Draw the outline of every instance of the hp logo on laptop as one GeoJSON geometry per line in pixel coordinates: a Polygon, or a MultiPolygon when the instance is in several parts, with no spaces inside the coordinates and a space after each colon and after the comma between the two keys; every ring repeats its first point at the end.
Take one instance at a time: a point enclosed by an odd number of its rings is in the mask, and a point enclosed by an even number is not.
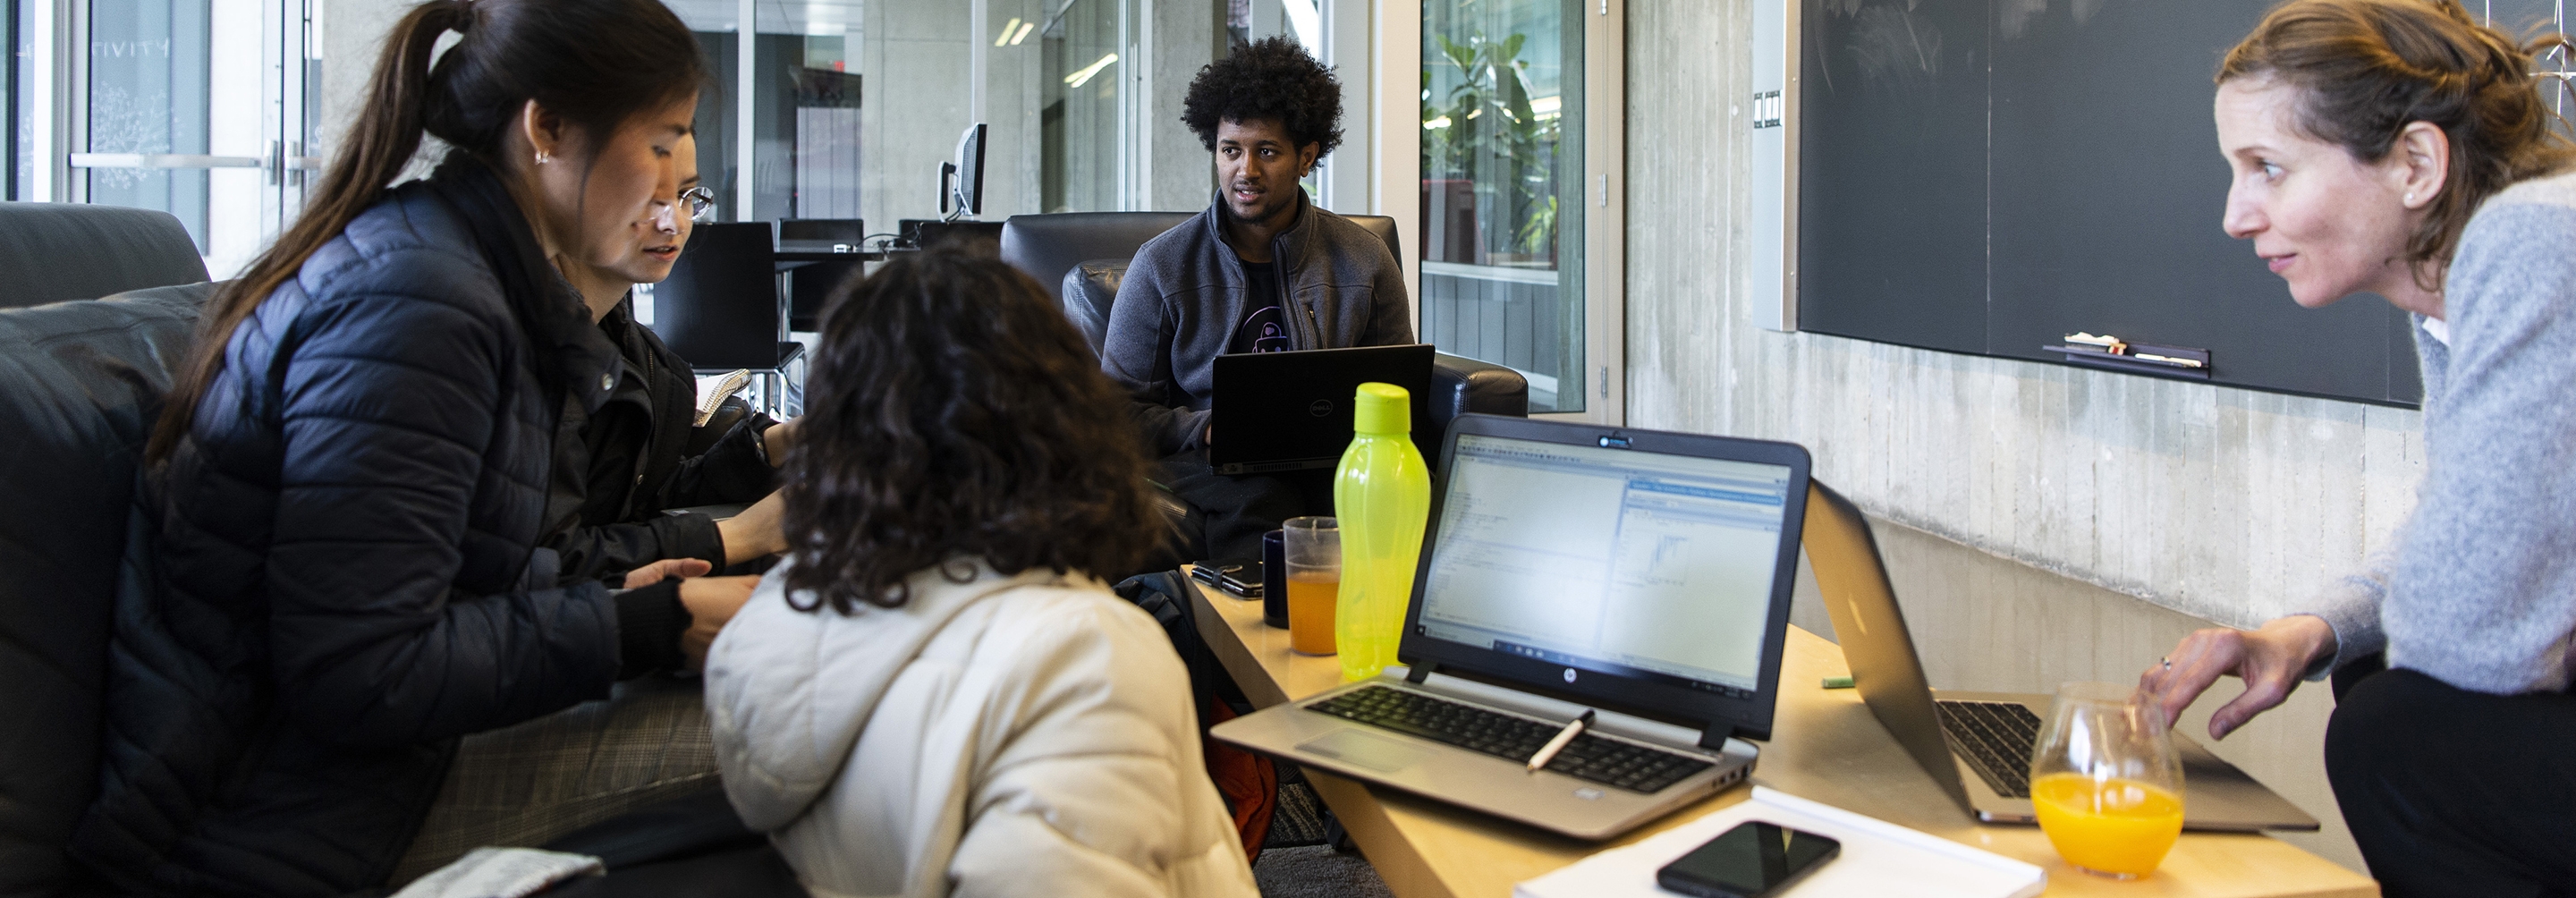
{"type": "Polygon", "coordinates": [[[1571,684],[1577,681],[1577,673],[1576,669],[1570,667],[1563,670],[1562,677],[1565,683],[1571,684]]]}
{"type": "Polygon", "coordinates": [[[1327,399],[1317,399],[1312,402],[1308,409],[1311,416],[1321,418],[1330,416],[1334,408],[1333,403],[1327,399]]]}

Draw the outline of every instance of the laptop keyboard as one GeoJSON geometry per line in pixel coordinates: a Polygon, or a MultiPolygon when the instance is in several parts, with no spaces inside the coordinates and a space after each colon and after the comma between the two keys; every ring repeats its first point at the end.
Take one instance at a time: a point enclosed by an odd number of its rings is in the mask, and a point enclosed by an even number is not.
{"type": "Polygon", "coordinates": [[[2041,719],[2022,704],[2006,702],[1938,700],[1941,721],[1955,749],[1996,793],[2007,797],[2027,799],[2030,795],[2027,774],[2041,719]]]}
{"type": "MultiPolygon", "coordinates": [[[[1367,686],[1306,707],[1310,710],[1425,738],[1524,764],[1559,732],[1561,728],[1464,704],[1384,686],[1367,686]]],[[[1588,732],[1578,736],[1546,765],[1547,770],[1633,792],[1651,794],[1712,766],[1709,761],[1595,736],[1588,732]]]]}

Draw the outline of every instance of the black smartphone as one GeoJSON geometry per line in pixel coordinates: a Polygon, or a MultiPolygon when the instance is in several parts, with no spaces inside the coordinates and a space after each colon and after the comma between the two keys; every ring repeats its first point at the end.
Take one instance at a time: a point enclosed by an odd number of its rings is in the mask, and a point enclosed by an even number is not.
{"type": "Polygon", "coordinates": [[[1260,561],[1242,560],[1199,561],[1192,569],[1194,578],[1241,598],[1252,599],[1262,598],[1264,593],[1263,565],[1260,561]]]}
{"type": "Polygon", "coordinates": [[[1665,890],[1705,898],[1761,898],[1779,893],[1839,854],[1840,843],[1835,839],[1771,823],[1748,820],[1658,870],[1656,883],[1665,890]]]}

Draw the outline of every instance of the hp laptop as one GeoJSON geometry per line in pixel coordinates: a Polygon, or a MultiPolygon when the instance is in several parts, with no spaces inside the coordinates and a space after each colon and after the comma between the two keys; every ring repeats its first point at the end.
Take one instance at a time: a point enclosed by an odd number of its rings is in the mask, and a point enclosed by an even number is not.
{"type": "Polygon", "coordinates": [[[1434,350],[1429,344],[1221,355],[1215,359],[1211,424],[1217,437],[1210,447],[1210,464],[1221,474],[1245,474],[1327,467],[1336,464],[1353,439],[1353,399],[1360,383],[1382,382],[1405,388],[1414,399],[1414,434],[1426,434],[1425,399],[1429,393],[1434,350]]]}
{"type": "Polygon", "coordinates": [[[1748,739],[1769,738],[1807,486],[1810,456],[1798,445],[1465,414],[1452,423],[1399,651],[1409,667],[1217,725],[1214,738],[1326,771],[1424,795],[1583,839],[1606,839],[1746,778],[1756,758],[1748,739]],[[1534,754],[1588,709],[1595,723],[1537,772],[1526,767],[1534,754]]]}
{"type": "MultiPolygon", "coordinates": [[[[1811,482],[1804,531],[1805,549],[1839,641],[1865,704],[1938,784],[1979,820],[1992,823],[2033,823],[2036,819],[2029,797],[2027,773],[2035,741],[2053,697],[2042,695],[1935,691],[1929,687],[1867,522],[1855,505],[1822,484],[1811,482]]],[[[2184,765],[2185,829],[2215,831],[2318,830],[2318,821],[2181,733],[2173,734],[2184,765]]]]}

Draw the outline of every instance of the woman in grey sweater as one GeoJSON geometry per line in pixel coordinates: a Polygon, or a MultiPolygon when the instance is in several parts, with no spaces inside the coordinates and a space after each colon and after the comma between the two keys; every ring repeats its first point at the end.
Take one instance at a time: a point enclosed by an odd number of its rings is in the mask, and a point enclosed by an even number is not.
{"type": "Polygon", "coordinates": [[[2413,514],[2366,570],[2336,581],[2309,611],[2253,629],[2195,632],[2144,674],[2140,686],[2176,715],[2221,676],[2242,677],[2247,691],[2212,715],[2213,738],[2280,703],[2300,680],[2335,676],[2339,702],[2326,739],[2328,774],[2358,845],[2387,895],[2537,895],[2576,878],[2576,700],[2569,697],[2568,643],[2576,628],[2576,251],[2576,149],[2548,129],[2552,119],[2531,79],[2534,51],[2565,43],[2554,35],[2524,45],[2478,23],[2453,0],[2294,0],[2277,8],[2222,62],[2215,106],[2219,142],[2234,174],[2223,224],[2281,274],[2299,305],[2318,308],[2357,293],[2376,293],[2412,314],[2424,388],[2426,472],[2413,514]]]}

